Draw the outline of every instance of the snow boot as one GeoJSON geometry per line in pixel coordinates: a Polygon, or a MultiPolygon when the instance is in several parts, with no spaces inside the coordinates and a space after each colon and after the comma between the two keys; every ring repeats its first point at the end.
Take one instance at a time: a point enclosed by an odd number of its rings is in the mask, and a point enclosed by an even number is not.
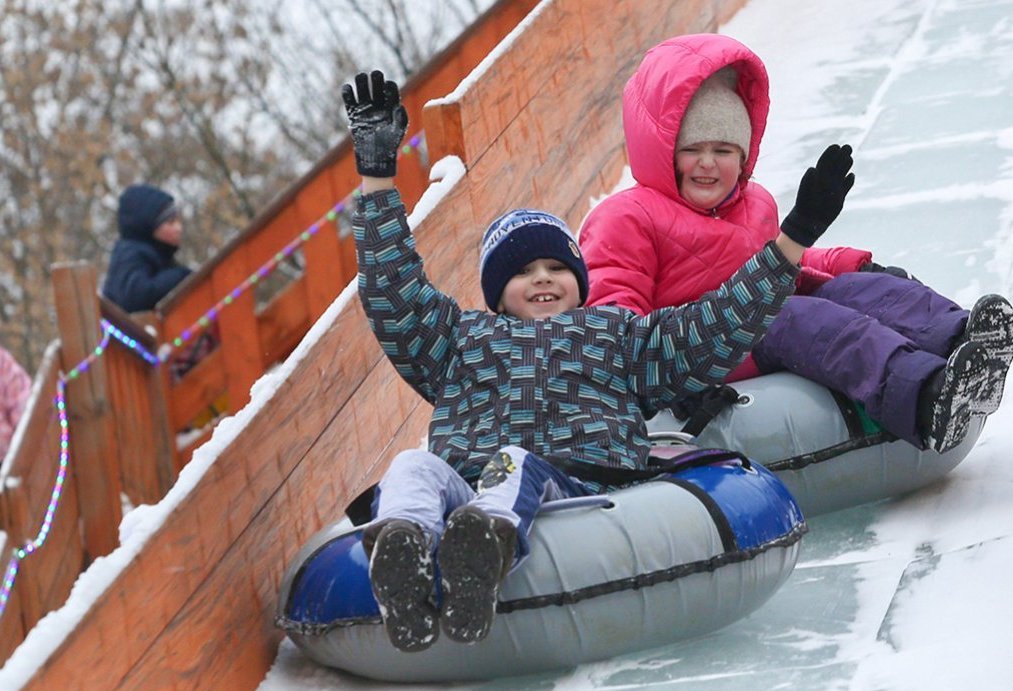
{"type": "Polygon", "coordinates": [[[370,555],[369,574],[373,594],[378,604],[388,637],[393,646],[405,652],[415,652],[427,649],[437,640],[439,633],[438,612],[432,601],[435,582],[433,560],[428,540],[419,525],[410,521],[399,519],[390,519],[368,527],[371,545],[367,545],[364,532],[364,546],[370,555]]]}
{"type": "Polygon", "coordinates": [[[973,416],[986,414],[991,408],[995,390],[1000,387],[1006,371],[1005,363],[991,360],[985,347],[973,341],[967,341],[957,346],[949,358],[944,368],[937,373],[925,384],[919,397],[918,412],[919,427],[931,448],[939,453],[943,453],[957,446],[966,436],[973,416]]]}
{"type": "Polygon", "coordinates": [[[513,563],[517,539],[516,527],[503,518],[493,518],[474,505],[463,505],[450,514],[438,551],[442,590],[441,624],[446,637],[458,642],[471,643],[484,639],[490,630],[494,618],[499,587],[513,563]]]}
{"type": "Polygon", "coordinates": [[[1013,307],[1007,299],[999,295],[991,294],[980,297],[971,310],[961,339],[979,343],[985,347],[990,361],[990,369],[1001,370],[1002,374],[993,380],[994,388],[988,395],[982,409],[982,414],[991,414],[997,410],[1002,398],[1006,374],[1013,358],[1013,307]]]}

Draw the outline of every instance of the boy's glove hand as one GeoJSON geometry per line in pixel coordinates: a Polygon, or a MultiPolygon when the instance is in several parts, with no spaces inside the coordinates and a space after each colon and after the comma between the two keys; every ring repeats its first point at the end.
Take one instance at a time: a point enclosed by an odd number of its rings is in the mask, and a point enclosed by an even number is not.
{"type": "Polygon", "coordinates": [[[781,224],[781,230],[794,241],[806,247],[811,247],[837,217],[842,209],[845,197],[855,182],[854,173],[848,173],[853,163],[852,150],[849,145],[840,146],[835,144],[825,150],[814,167],[810,167],[802,177],[797,194],[795,205],[781,224]]]}
{"type": "Polygon", "coordinates": [[[401,105],[398,87],[393,81],[385,81],[382,71],[374,71],[369,75],[360,72],[355,78],[355,91],[350,84],[343,85],[342,94],[349,120],[357,169],[360,175],[381,178],[390,178],[396,174],[397,155],[408,124],[406,109],[401,105]]]}
{"type": "Polygon", "coordinates": [[[860,267],[858,271],[863,272],[883,273],[895,276],[899,278],[920,282],[916,277],[901,267],[893,266],[884,266],[870,261],[860,267]]]}

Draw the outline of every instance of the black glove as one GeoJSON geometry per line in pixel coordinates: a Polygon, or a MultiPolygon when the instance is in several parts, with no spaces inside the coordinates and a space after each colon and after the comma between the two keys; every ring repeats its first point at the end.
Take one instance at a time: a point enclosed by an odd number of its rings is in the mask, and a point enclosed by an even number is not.
{"type": "Polygon", "coordinates": [[[408,124],[406,109],[401,105],[398,87],[393,81],[385,81],[382,72],[374,70],[369,76],[362,72],[356,75],[354,93],[351,84],[344,84],[342,94],[349,119],[357,170],[361,175],[382,178],[392,177],[396,174],[397,155],[408,124]]]}
{"type": "Polygon", "coordinates": [[[882,273],[921,283],[918,279],[903,268],[895,266],[884,266],[870,261],[859,268],[859,272],[865,272],[882,273]]]}
{"type": "Polygon", "coordinates": [[[842,209],[845,197],[855,182],[854,173],[848,173],[853,163],[852,150],[849,145],[840,146],[835,144],[828,147],[820,157],[814,168],[810,167],[802,177],[797,194],[795,205],[781,224],[781,230],[794,241],[806,247],[811,247],[837,217],[842,209]]]}

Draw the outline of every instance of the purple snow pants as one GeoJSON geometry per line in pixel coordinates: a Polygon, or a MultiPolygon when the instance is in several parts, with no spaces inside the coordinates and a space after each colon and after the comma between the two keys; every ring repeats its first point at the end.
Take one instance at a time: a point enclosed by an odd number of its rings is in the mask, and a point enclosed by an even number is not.
{"type": "Polygon", "coordinates": [[[791,296],[752,355],[761,373],[787,370],[839,391],[864,405],[869,415],[895,436],[924,449],[924,444],[916,424],[917,399],[922,385],[943,366],[956,338],[963,332],[969,312],[922,284],[881,273],[852,272],[830,280],[809,296],[791,296]]]}

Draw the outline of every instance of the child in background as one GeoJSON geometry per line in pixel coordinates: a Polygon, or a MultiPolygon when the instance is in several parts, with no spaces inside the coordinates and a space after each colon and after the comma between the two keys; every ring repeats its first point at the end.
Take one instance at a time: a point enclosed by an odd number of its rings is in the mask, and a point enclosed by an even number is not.
{"type": "Polygon", "coordinates": [[[363,190],[353,222],[359,270],[358,290],[372,330],[398,373],[434,408],[426,448],[398,453],[379,484],[373,506],[374,519],[363,533],[372,588],[392,644],[403,651],[425,650],[435,642],[441,629],[450,640],[468,643],[484,639],[492,624],[500,581],[529,551],[527,535],[540,505],[547,500],[600,493],[653,478],[661,471],[648,466],[649,442],[643,419],[682,397],[723,379],[754,345],[794,287],[803,246],[784,235],[763,245],[721,287],[680,308],[665,308],[641,316],[620,307],[582,308],[588,292],[587,270],[573,235],[561,219],[544,212],[518,208],[493,221],[482,238],[480,271],[482,290],[489,311],[465,311],[428,281],[393,181],[397,152],[408,122],[395,85],[377,72],[361,74],[343,90],[363,190]],[[441,610],[435,608],[435,552],[441,579],[441,610]]]}
{"type": "Polygon", "coordinates": [[[128,312],[151,311],[158,302],[191,273],[189,268],[174,260],[182,239],[183,225],[173,197],[157,187],[146,184],[136,184],[127,187],[120,195],[117,214],[119,238],[114,246],[102,292],[110,300],[128,312]]]}
{"type": "MultiPolygon", "coordinates": [[[[591,275],[590,305],[622,305],[643,315],[657,308],[687,304],[723,283],[739,265],[781,231],[798,240],[822,230],[837,216],[854,178],[842,179],[837,168],[851,163],[850,147],[831,146],[805,176],[820,192],[807,199],[800,197],[778,228],[775,200],[764,188],[751,180],[769,107],[767,74],[760,59],[744,45],[724,35],[704,34],[672,38],[650,49],[623,91],[623,117],[630,167],[637,184],[602,201],[585,219],[579,238],[591,275]]],[[[872,263],[872,253],[845,247],[807,249],[803,256],[799,295],[791,297],[747,362],[728,381],[785,369],[842,392],[860,403],[886,430],[916,446],[945,452],[964,439],[972,416],[990,414],[998,408],[1007,369],[1013,356],[1013,306],[999,295],[983,296],[969,312],[895,268],[872,263]]]]}
{"type": "MultiPolygon", "coordinates": [[[[173,196],[150,184],[136,184],[127,187],[120,195],[117,216],[120,237],[114,247],[102,291],[104,296],[128,312],[149,311],[192,272],[190,268],[177,262],[175,258],[183,237],[183,223],[173,196]]],[[[200,332],[192,343],[177,353],[169,362],[171,377],[176,382],[217,347],[219,341],[215,328],[200,332]]],[[[193,424],[198,428],[217,416],[226,403],[217,400],[207,412],[201,414],[193,424]]]]}

